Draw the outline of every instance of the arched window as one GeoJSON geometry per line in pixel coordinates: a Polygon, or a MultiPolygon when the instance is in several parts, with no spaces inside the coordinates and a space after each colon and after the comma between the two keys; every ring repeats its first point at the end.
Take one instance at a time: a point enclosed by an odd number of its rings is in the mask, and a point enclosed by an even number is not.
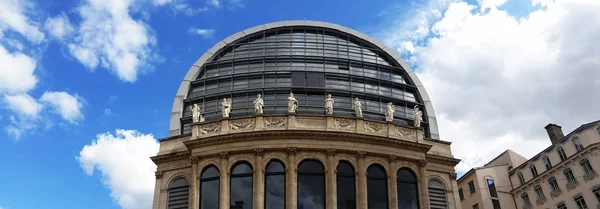
{"type": "Polygon", "coordinates": [[[337,209],[352,209],[356,208],[356,200],[355,177],[355,171],[351,164],[345,161],[340,161],[337,167],[337,209]]]}
{"type": "Polygon", "coordinates": [[[325,209],[325,177],[324,168],[322,164],[318,161],[314,160],[305,160],[299,164],[297,178],[297,192],[298,198],[297,207],[300,209],[325,209]]]}
{"type": "Polygon", "coordinates": [[[252,202],[253,198],[252,194],[253,188],[253,170],[250,164],[246,162],[241,162],[234,165],[231,170],[230,187],[230,203],[231,209],[252,209],[252,202]]]}
{"type": "Polygon", "coordinates": [[[446,195],[446,188],[443,183],[436,179],[431,179],[428,183],[430,205],[432,209],[447,209],[448,207],[446,195]]]}
{"type": "Polygon", "coordinates": [[[576,151],[579,151],[584,149],[584,146],[582,144],[580,139],[578,138],[580,137],[576,137],[572,139],[574,145],[576,149],[576,151]]]}
{"type": "Polygon", "coordinates": [[[367,170],[367,200],[369,209],[387,209],[388,207],[387,179],[386,171],[380,165],[374,164],[369,166],[367,170]]]}
{"type": "Polygon", "coordinates": [[[398,209],[418,209],[418,198],[417,181],[415,175],[408,168],[402,168],[397,171],[397,189],[398,209]]]}
{"type": "Polygon", "coordinates": [[[189,184],[188,180],[182,177],[177,177],[169,184],[168,191],[168,202],[167,209],[173,209],[188,208],[189,206],[189,184]]]}
{"type": "Polygon", "coordinates": [[[285,187],[286,183],[285,178],[285,167],[281,162],[273,160],[268,163],[266,168],[265,179],[265,209],[285,209],[285,187]]]}
{"type": "Polygon", "coordinates": [[[215,166],[211,166],[204,169],[201,175],[200,196],[200,209],[208,209],[219,208],[220,179],[220,172],[215,166]]]}

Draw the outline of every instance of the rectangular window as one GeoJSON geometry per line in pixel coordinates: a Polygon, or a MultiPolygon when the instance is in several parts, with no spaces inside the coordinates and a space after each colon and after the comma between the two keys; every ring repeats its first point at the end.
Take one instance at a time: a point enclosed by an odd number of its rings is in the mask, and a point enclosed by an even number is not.
{"type": "Polygon", "coordinates": [[[549,183],[553,191],[560,191],[560,188],[555,178],[551,178],[549,181],[549,183]]]}
{"type": "Polygon", "coordinates": [[[552,165],[550,160],[549,157],[544,157],[543,160],[545,164],[546,169],[548,170],[552,168],[552,165]]]}
{"type": "Polygon", "coordinates": [[[471,180],[468,184],[470,192],[470,193],[474,193],[475,192],[475,188],[473,180],[472,182],[471,180]]]}
{"type": "Polygon", "coordinates": [[[525,182],[525,180],[522,173],[518,173],[518,176],[520,184],[523,185],[525,182]]]}
{"type": "Polygon", "coordinates": [[[460,200],[464,200],[464,195],[463,190],[461,187],[459,190],[459,194],[460,200]]]}
{"type": "Polygon", "coordinates": [[[527,194],[524,194],[521,196],[523,201],[524,206],[529,207],[531,207],[531,203],[529,198],[527,194]]]}
{"type": "Polygon", "coordinates": [[[558,209],[567,209],[566,205],[563,203],[562,203],[558,205],[557,208],[558,209]]]}
{"type": "Polygon", "coordinates": [[[577,151],[580,151],[584,149],[583,144],[582,146],[581,140],[577,137],[576,137],[572,140],[574,144],[577,151]]]}
{"type": "Polygon", "coordinates": [[[587,160],[583,160],[580,164],[581,167],[585,175],[591,175],[595,173],[595,172],[590,163],[589,160],[585,159],[587,160]]]}
{"type": "Polygon", "coordinates": [[[493,179],[487,179],[488,188],[490,193],[490,196],[493,197],[497,198],[498,196],[496,189],[495,184],[493,179]]]}
{"type": "Polygon", "coordinates": [[[594,188],[593,192],[599,203],[600,201],[600,187],[595,189],[594,188]]]}
{"type": "Polygon", "coordinates": [[[475,204],[471,207],[474,209],[479,209],[479,208],[478,204],[475,204]]]}
{"type": "Polygon", "coordinates": [[[566,177],[568,182],[571,183],[576,183],[576,180],[574,176],[572,171],[569,169],[564,172],[564,173],[566,177]]]}
{"type": "Polygon", "coordinates": [[[501,209],[499,200],[495,199],[492,200],[493,208],[494,209],[501,209]]]}
{"type": "Polygon", "coordinates": [[[535,189],[536,199],[545,199],[545,196],[541,187],[542,186],[537,186],[535,189]]]}
{"type": "Polygon", "coordinates": [[[558,151],[559,156],[562,162],[563,161],[567,159],[567,158],[566,154],[563,148],[559,148],[558,151]]]}
{"type": "Polygon", "coordinates": [[[538,176],[538,173],[535,165],[531,165],[530,168],[532,175],[534,178],[538,176]]]}
{"type": "Polygon", "coordinates": [[[588,209],[588,208],[584,199],[583,196],[579,196],[574,199],[574,200],[576,203],[579,209],[588,209]]]}

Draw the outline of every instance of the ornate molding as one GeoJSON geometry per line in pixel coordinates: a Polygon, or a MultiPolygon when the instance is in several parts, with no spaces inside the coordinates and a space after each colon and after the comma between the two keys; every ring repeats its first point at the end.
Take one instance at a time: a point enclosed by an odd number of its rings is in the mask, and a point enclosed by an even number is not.
{"type": "Polygon", "coordinates": [[[366,155],[366,152],[364,151],[357,151],[357,157],[360,159],[364,159],[366,155]]]}
{"type": "Polygon", "coordinates": [[[270,128],[282,128],[286,126],[287,117],[267,117],[264,119],[264,123],[265,127],[270,128]]]}
{"type": "Polygon", "coordinates": [[[222,159],[228,159],[229,157],[229,153],[227,152],[221,152],[220,155],[222,159]]]}
{"type": "Polygon", "coordinates": [[[427,162],[428,161],[424,159],[420,159],[418,162],[418,166],[421,167],[422,167],[426,166],[427,162]]]}
{"type": "Polygon", "coordinates": [[[355,124],[355,120],[351,119],[339,118],[334,118],[333,124],[336,129],[349,130],[355,130],[356,126],[355,124]]]}
{"type": "Polygon", "coordinates": [[[242,118],[244,119],[230,120],[229,123],[232,130],[250,130],[254,129],[255,125],[255,119],[253,118],[242,118]]]}
{"type": "Polygon", "coordinates": [[[394,131],[394,133],[402,138],[404,138],[409,139],[416,138],[416,130],[411,129],[399,126],[395,126],[394,131]]]}
{"type": "Polygon", "coordinates": [[[177,161],[180,160],[184,160],[189,158],[189,152],[185,151],[181,152],[171,153],[167,154],[159,155],[151,157],[151,160],[157,165],[164,163],[177,161]]]}
{"type": "Polygon", "coordinates": [[[301,127],[316,128],[325,128],[326,124],[326,120],[323,118],[297,118],[296,121],[297,126],[301,127]]]}
{"type": "Polygon", "coordinates": [[[433,163],[437,163],[447,165],[456,166],[461,160],[459,159],[437,155],[427,154],[426,157],[426,161],[433,163]]]}
{"type": "Polygon", "coordinates": [[[155,175],[156,179],[161,179],[163,177],[163,173],[165,172],[161,171],[155,171],[155,175]]]}
{"type": "Polygon", "coordinates": [[[198,163],[200,159],[198,156],[192,156],[189,158],[191,163],[194,164],[198,163]]]}
{"type": "Polygon", "coordinates": [[[332,148],[328,148],[326,151],[327,155],[330,156],[334,156],[336,153],[336,149],[332,148]]]}
{"type": "Polygon", "coordinates": [[[369,132],[379,134],[385,134],[385,124],[378,123],[374,122],[364,121],[363,125],[366,132],[369,132]]]}
{"type": "Polygon", "coordinates": [[[208,123],[200,125],[198,125],[199,133],[200,131],[199,135],[206,135],[210,133],[217,133],[219,132],[221,127],[221,123],[219,122],[214,122],[212,123],[208,123]]]}
{"type": "Polygon", "coordinates": [[[451,174],[450,172],[450,176],[452,180],[456,180],[457,177],[457,173],[456,172],[452,172],[451,174]]]}
{"type": "Polygon", "coordinates": [[[296,153],[296,147],[287,147],[287,150],[286,148],[288,155],[295,155],[296,153]]]}
{"type": "Polygon", "coordinates": [[[398,158],[397,156],[393,155],[389,155],[388,157],[388,161],[391,163],[396,162],[398,158]]]}
{"type": "Polygon", "coordinates": [[[257,156],[263,156],[264,152],[264,149],[262,148],[257,148],[253,150],[256,157],[257,156]]]}

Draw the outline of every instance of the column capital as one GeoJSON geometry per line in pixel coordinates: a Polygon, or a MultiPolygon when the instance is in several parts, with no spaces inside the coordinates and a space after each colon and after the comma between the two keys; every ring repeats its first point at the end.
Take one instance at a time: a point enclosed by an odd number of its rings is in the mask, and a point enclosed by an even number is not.
{"type": "Polygon", "coordinates": [[[220,155],[222,159],[228,159],[229,155],[229,153],[227,152],[221,152],[220,155]]]}
{"type": "Polygon", "coordinates": [[[264,153],[264,149],[262,148],[257,148],[253,150],[255,155],[258,156],[263,156],[264,153]]]}
{"type": "Polygon", "coordinates": [[[198,163],[200,159],[198,156],[192,156],[189,158],[192,165],[198,163]]]}
{"type": "Polygon", "coordinates": [[[450,173],[451,180],[456,180],[457,174],[456,172],[451,172],[453,173],[450,173]]]}
{"type": "Polygon", "coordinates": [[[334,156],[336,153],[336,149],[332,148],[327,148],[326,152],[328,156],[334,156]]]}
{"type": "Polygon", "coordinates": [[[163,176],[163,171],[155,171],[155,175],[156,179],[161,179],[163,176]]]}
{"type": "Polygon", "coordinates": [[[366,154],[366,152],[364,151],[357,151],[357,157],[360,159],[364,159],[366,154]]]}
{"type": "Polygon", "coordinates": [[[296,153],[296,147],[287,147],[287,151],[288,155],[295,155],[296,153]]]}
{"type": "Polygon", "coordinates": [[[424,159],[420,159],[418,162],[419,167],[423,167],[426,166],[427,162],[428,161],[424,159]]]}
{"type": "Polygon", "coordinates": [[[388,157],[388,161],[391,163],[396,162],[398,157],[394,155],[389,155],[388,157]]]}

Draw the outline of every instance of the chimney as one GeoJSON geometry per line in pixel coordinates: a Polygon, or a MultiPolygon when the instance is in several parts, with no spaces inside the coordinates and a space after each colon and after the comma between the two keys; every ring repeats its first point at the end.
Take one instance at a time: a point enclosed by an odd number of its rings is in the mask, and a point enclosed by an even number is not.
{"type": "Polygon", "coordinates": [[[552,143],[553,144],[557,143],[558,141],[564,137],[561,126],[559,126],[555,124],[548,124],[545,128],[552,143]]]}

